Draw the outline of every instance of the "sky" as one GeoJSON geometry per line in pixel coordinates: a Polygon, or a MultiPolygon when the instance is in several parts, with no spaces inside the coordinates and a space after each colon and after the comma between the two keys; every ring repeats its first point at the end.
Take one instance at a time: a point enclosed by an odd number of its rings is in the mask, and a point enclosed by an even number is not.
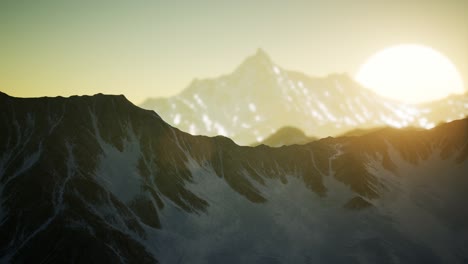
{"type": "Polygon", "coordinates": [[[299,71],[312,76],[323,76],[333,73],[347,73],[353,76],[364,62],[373,54],[389,46],[405,43],[417,43],[431,47],[448,57],[455,65],[462,76],[466,90],[468,78],[468,1],[442,0],[401,1],[363,0],[349,1],[245,0],[232,1],[218,0],[179,1],[137,0],[83,0],[79,1],[61,0],[0,0],[0,90],[13,96],[26,97],[105,93],[110,94],[123,94],[137,105],[148,97],[171,96],[181,92],[195,78],[211,78],[230,73],[247,57],[255,53],[258,47],[264,49],[276,63],[285,69],[299,71]]]}

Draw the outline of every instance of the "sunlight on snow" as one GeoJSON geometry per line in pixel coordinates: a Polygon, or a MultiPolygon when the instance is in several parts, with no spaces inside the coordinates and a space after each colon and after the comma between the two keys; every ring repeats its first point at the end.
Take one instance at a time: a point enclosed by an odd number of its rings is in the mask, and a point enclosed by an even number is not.
{"type": "Polygon", "coordinates": [[[181,117],[179,113],[177,114],[176,114],[173,121],[175,125],[179,125],[181,120],[181,117]]]}
{"type": "Polygon", "coordinates": [[[253,103],[249,103],[249,108],[251,112],[256,112],[256,105],[253,103]]]}
{"type": "Polygon", "coordinates": [[[278,67],[277,66],[273,66],[273,71],[278,75],[280,75],[280,71],[278,67]]]}
{"type": "Polygon", "coordinates": [[[202,119],[204,123],[206,128],[209,132],[211,131],[211,127],[213,122],[210,119],[206,114],[203,114],[203,115],[202,119]]]}
{"type": "Polygon", "coordinates": [[[196,134],[197,130],[195,125],[192,123],[191,125],[190,123],[189,129],[189,133],[193,135],[196,134]]]}
{"type": "Polygon", "coordinates": [[[205,109],[207,109],[207,107],[203,101],[198,94],[194,94],[193,96],[196,101],[198,105],[205,109]]]}

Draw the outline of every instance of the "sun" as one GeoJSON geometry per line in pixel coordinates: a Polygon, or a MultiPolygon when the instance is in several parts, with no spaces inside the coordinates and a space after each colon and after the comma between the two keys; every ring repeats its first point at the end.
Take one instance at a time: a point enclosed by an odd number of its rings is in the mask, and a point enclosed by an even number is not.
{"type": "Polygon", "coordinates": [[[355,77],[358,82],[364,86],[373,90],[380,95],[406,103],[414,104],[432,101],[446,97],[451,94],[461,94],[465,92],[461,76],[452,62],[446,57],[439,52],[429,47],[415,44],[404,44],[387,48],[377,53],[368,59],[360,68],[355,77]]]}

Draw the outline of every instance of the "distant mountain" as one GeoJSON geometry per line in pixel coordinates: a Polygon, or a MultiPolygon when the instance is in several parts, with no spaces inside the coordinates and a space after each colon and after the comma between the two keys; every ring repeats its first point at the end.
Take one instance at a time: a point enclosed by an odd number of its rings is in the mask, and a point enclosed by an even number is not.
{"type": "Polygon", "coordinates": [[[264,144],[268,146],[275,147],[279,147],[287,145],[304,144],[317,140],[317,138],[307,136],[304,132],[297,128],[291,127],[283,127],[271,135],[266,138],[266,139],[259,143],[254,143],[253,146],[257,146],[261,144],[264,144]]]}
{"type": "Polygon", "coordinates": [[[387,128],[359,137],[328,138],[301,145],[272,148],[266,146],[240,147],[226,137],[192,136],[168,125],[156,113],[138,108],[121,96],[106,96],[102,95],[62,98],[19,99],[0,93],[0,263],[466,263],[468,256],[468,191],[468,119],[453,121],[430,130],[402,131],[387,128]]]}
{"type": "Polygon", "coordinates": [[[259,49],[256,54],[248,58],[232,73],[215,79],[195,80],[180,94],[172,97],[148,99],[140,107],[157,111],[169,124],[192,134],[228,136],[239,144],[248,145],[255,141],[260,142],[275,131],[286,126],[296,127],[307,134],[322,137],[337,135],[356,128],[380,127],[389,125],[394,127],[415,126],[429,128],[441,122],[463,118],[468,112],[468,94],[455,96],[429,104],[416,105],[407,105],[383,98],[368,89],[362,87],[348,76],[343,74],[335,74],[320,78],[313,78],[298,72],[288,71],[275,64],[263,50],[259,49]]]}
{"type": "Polygon", "coordinates": [[[339,137],[359,136],[365,135],[370,133],[378,131],[384,129],[384,127],[377,127],[375,128],[361,129],[359,128],[353,129],[344,133],[339,135],[339,137]]]}
{"type": "MultiPolygon", "coordinates": [[[[360,129],[358,128],[351,130],[339,135],[338,137],[342,137],[359,136],[368,135],[366,134],[374,133],[378,131],[388,129],[385,127],[374,127],[376,128],[360,129]]],[[[400,130],[409,131],[419,131],[424,130],[424,128],[416,127],[403,127],[405,128],[400,128],[400,130]]]]}

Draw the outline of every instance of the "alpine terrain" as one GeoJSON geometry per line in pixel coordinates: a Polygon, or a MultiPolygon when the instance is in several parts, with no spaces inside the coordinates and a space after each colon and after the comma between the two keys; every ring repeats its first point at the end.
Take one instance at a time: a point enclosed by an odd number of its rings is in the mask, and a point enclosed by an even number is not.
{"type": "MultiPolygon", "coordinates": [[[[108,96],[104,95],[22,99],[0,94],[0,263],[443,263],[468,263],[468,251],[468,119],[457,120],[426,130],[401,130],[386,128],[360,136],[326,138],[306,144],[272,148],[262,145],[255,147],[239,146],[227,137],[193,136],[169,125],[154,112],[137,107],[122,96],[108,96]]],[[[327,98],[326,91],[334,96],[341,86],[349,84],[342,75],[314,81],[302,75],[272,69],[262,54],[252,58],[231,77],[222,77],[227,85],[248,80],[240,77],[252,74],[258,75],[257,81],[268,83],[283,78],[284,85],[298,87],[290,95],[310,92],[309,97],[327,98]],[[326,88],[319,94],[298,85],[300,79],[304,87],[312,87],[312,82],[326,88]],[[263,70],[249,73],[250,69],[263,70]]],[[[268,113],[266,102],[255,101],[249,112],[239,112],[238,125],[257,113],[268,113]]],[[[191,105],[182,96],[161,103],[163,109],[176,102],[176,108],[191,105]]],[[[221,80],[196,83],[184,95],[196,90],[215,89],[201,84],[220,85],[221,80]]],[[[362,90],[352,90],[348,107],[358,108],[355,98],[366,98],[362,90]]],[[[232,104],[236,104],[235,94],[245,92],[238,89],[226,89],[232,104]]],[[[265,95],[274,102],[284,90],[279,89],[265,95]]],[[[326,112],[338,118],[339,107],[318,113],[326,119],[326,112]]],[[[271,112],[271,116],[259,115],[260,121],[280,117],[277,112],[271,112]]],[[[389,116],[396,113],[391,106],[383,106],[382,111],[389,116]]],[[[290,111],[301,112],[306,106],[299,102],[290,111]]],[[[211,129],[216,129],[217,119],[210,115],[211,129]]],[[[288,104],[278,104],[271,108],[286,108],[288,104]]],[[[251,89],[252,101],[259,90],[251,89]]],[[[181,116],[180,124],[184,124],[185,116],[181,116]]],[[[303,94],[290,100],[308,96],[303,94]]],[[[321,101],[310,100],[313,105],[321,101]]]]}
{"type": "Polygon", "coordinates": [[[324,77],[310,77],[302,73],[286,70],[274,63],[264,51],[259,49],[256,54],[247,58],[233,73],[214,79],[195,80],[178,95],[167,98],[149,98],[140,107],[155,111],[171,125],[191,134],[214,136],[219,135],[228,136],[237,143],[243,145],[257,144],[283,127],[296,127],[308,135],[316,137],[323,137],[342,134],[357,127],[368,128],[390,126],[398,128],[410,126],[431,128],[440,123],[462,118],[468,114],[468,94],[456,95],[434,102],[416,105],[404,104],[384,98],[357,83],[346,74],[334,74],[324,77]]]}

